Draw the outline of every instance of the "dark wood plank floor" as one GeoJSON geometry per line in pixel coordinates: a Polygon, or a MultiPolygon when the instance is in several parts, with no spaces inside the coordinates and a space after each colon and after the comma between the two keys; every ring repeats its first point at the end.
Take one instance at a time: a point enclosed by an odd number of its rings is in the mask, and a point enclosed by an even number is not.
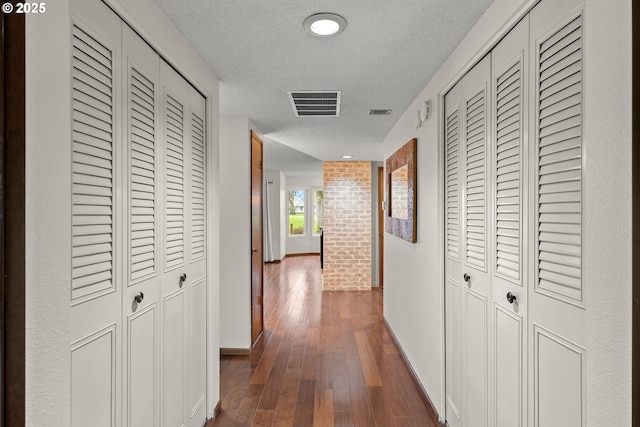
{"type": "Polygon", "coordinates": [[[438,427],[432,421],[390,335],[384,325],[382,315],[382,291],[322,292],[318,256],[288,257],[282,263],[265,265],[264,302],[265,332],[250,356],[222,356],[221,361],[221,390],[222,414],[217,420],[208,422],[205,427],[241,426],[402,427],[438,427]]]}

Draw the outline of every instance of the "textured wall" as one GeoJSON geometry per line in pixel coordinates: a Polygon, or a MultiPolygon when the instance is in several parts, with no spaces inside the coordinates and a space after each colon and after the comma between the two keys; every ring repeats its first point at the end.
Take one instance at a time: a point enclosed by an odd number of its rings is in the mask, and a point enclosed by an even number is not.
{"type": "Polygon", "coordinates": [[[371,286],[371,161],[337,161],[324,163],[324,257],[323,284],[324,290],[370,290],[371,286]]]}
{"type": "Polygon", "coordinates": [[[583,256],[583,284],[587,309],[585,326],[587,345],[586,370],[586,417],[588,426],[635,426],[639,420],[631,420],[631,400],[632,356],[631,352],[632,296],[632,250],[631,159],[633,147],[631,121],[632,104],[631,90],[632,32],[631,9],[639,5],[637,1],[625,0],[610,2],[599,0],[587,0],[585,8],[585,56],[584,153],[583,256]]]}
{"type": "Polygon", "coordinates": [[[26,426],[70,426],[71,354],[69,350],[71,339],[70,283],[71,261],[71,196],[70,192],[71,160],[70,152],[71,130],[70,28],[69,1],[62,0],[43,14],[26,16],[26,186],[25,190],[26,298],[25,304],[26,338],[25,358],[26,393],[26,426]]]}
{"type": "Polygon", "coordinates": [[[220,231],[221,241],[225,242],[220,255],[220,299],[222,303],[220,309],[220,347],[225,348],[233,348],[248,349],[251,344],[251,318],[250,307],[251,295],[250,290],[251,276],[251,218],[250,201],[251,197],[250,170],[250,132],[253,126],[248,117],[222,117],[220,121],[220,175],[229,185],[222,185],[220,191],[221,196],[220,215],[222,227],[220,231]]]}

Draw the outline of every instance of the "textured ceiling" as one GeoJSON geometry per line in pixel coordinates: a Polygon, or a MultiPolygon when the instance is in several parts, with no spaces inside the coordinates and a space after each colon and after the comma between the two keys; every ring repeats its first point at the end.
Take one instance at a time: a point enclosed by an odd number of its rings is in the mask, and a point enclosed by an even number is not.
{"type": "Polygon", "coordinates": [[[241,116],[250,118],[263,134],[263,140],[282,144],[320,160],[335,160],[346,154],[352,154],[355,160],[382,160],[382,141],[393,125],[493,0],[155,0],[159,6],[220,79],[220,114],[224,117],[241,116]],[[337,90],[342,92],[340,116],[328,118],[295,116],[287,95],[289,90],[337,90]],[[335,37],[318,38],[305,33],[302,23],[307,16],[320,12],[333,12],[345,17],[349,24],[344,32],[335,37]],[[389,116],[368,116],[369,109],[393,109],[389,116]]]}

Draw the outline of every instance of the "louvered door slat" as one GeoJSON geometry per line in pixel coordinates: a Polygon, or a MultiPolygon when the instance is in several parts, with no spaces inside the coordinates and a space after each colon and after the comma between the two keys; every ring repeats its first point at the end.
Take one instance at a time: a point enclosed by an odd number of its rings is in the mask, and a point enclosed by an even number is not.
{"type": "Polygon", "coordinates": [[[196,114],[192,112],[191,117],[191,160],[192,172],[191,199],[192,207],[191,218],[192,224],[191,228],[192,262],[202,259],[206,253],[204,251],[205,227],[205,145],[204,120],[196,114]]]}
{"type": "Polygon", "coordinates": [[[84,97],[94,99],[109,108],[111,108],[112,104],[111,95],[99,90],[90,83],[92,83],[91,79],[80,70],[74,67],[73,71],[74,75],[74,90],[78,97],[83,97],[80,99],[88,99],[84,97]]]}
{"type": "MultiPolygon", "coordinates": [[[[105,98],[110,100],[109,103],[111,106],[112,98],[112,83],[109,78],[98,70],[93,69],[91,64],[74,58],[72,64],[74,77],[78,82],[78,90],[90,94],[95,94],[95,98],[105,98]]],[[[74,49],[73,52],[78,53],[78,49],[74,49]]]]}
{"type": "Polygon", "coordinates": [[[557,32],[545,41],[545,49],[540,51],[539,63],[541,72],[546,68],[546,64],[559,62],[558,60],[567,56],[571,53],[581,49],[581,39],[582,35],[581,22],[581,18],[578,18],[557,32]]]}
{"type": "Polygon", "coordinates": [[[101,81],[106,85],[108,85],[111,78],[111,62],[104,57],[104,62],[100,60],[100,56],[98,55],[92,56],[79,47],[75,46],[73,47],[74,62],[80,66],[84,65],[93,69],[98,74],[94,74],[94,78],[95,78],[101,81]]]}
{"type": "Polygon", "coordinates": [[[156,264],[156,178],[155,166],[156,162],[155,139],[156,118],[155,103],[155,83],[132,65],[129,70],[129,84],[130,158],[130,208],[129,212],[130,232],[129,262],[130,266],[130,280],[134,281],[152,276],[157,273],[156,264]]]}
{"type": "Polygon", "coordinates": [[[548,69],[545,73],[544,80],[540,82],[540,99],[544,99],[560,90],[569,88],[577,83],[581,81],[581,62],[577,62],[553,74],[548,69]]]}
{"type": "Polygon", "coordinates": [[[103,117],[107,116],[108,118],[112,112],[111,105],[106,103],[101,99],[99,99],[88,94],[78,90],[75,94],[74,98],[78,104],[83,104],[87,106],[95,108],[98,111],[103,113],[103,117]]]}
{"type": "Polygon", "coordinates": [[[112,160],[112,153],[107,149],[103,149],[103,147],[97,146],[93,144],[86,144],[80,141],[76,141],[75,149],[74,151],[78,154],[77,159],[82,163],[79,158],[83,157],[86,161],[87,158],[97,158],[105,162],[110,165],[112,160]]]}
{"type": "Polygon", "coordinates": [[[447,117],[446,154],[446,214],[447,240],[446,244],[447,256],[456,261],[459,260],[459,189],[458,173],[459,151],[458,147],[459,143],[459,129],[458,110],[456,110],[447,117]]]}
{"type": "Polygon", "coordinates": [[[521,279],[521,240],[520,236],[521,232],[521,142],[522,64],[519,60],[496,78],[496,101],[498,112],[496,119],[496,145],[495,149],[497,162],[495,171],[496,189],[496,225],[495,229],[496,249],[495,267],[497,276],[519,283],[521,279]]]}
{"type": "MultiPolygon", "coordinates": [[[[112,66],[111,63],[112,52],[105,46],[83,30],[76,26],[73,25],[72,34],[74,38],[73,48],[80,52],[92,52],[89,56],[92,60],[100,62],[106,69],[111,70],[112,66]]],[[[108,71],[106,75],[110,75],[108,71]]]]}
{"type": "MultiPolygon", "coordinates": [[[[80,124],[76,122],[72,135],[73,141],[76,141],[78,143],[86,144],[95,148],[98,148],[103,150],[110,151],[110,147],[111,141],[108,139],[101,139],[98,135],[94,134],[83,133],[78,129],[80,124]]],[[[111,134],[107,134],[108,136],[111,134]]]]}
{"type": "Polygon", "coordinates": [[[184,158],[184,104],[170,94],[166,94],[164,114],[165,124],[165,237],[165,260],[167,269],[180,265],[184,263],[184,158]]]}
{"type": "Polygon", "coordinates": [[[466,232],[465,239],[466,264],[481,268],[486,268],[486,205],[485,201],[486,191],[486,92],[483,90],[466,101],[466,140],[464,145],[466,162],[465,169],[465,184],[466,188],[465,211],[466,232]]]}
{"type": "Polygon", "coordinates": [[[73,28],[72,115],[73,141],[72,218],[72,297],[74,299],[113,288],[113,246],[114,240],[113,219],[113,139],[114,133],[113,110],[113,61],[110,49],[74,24],[73,28]]]}
{"type": "Polygon", "coordinates": [[[72,119],[76,122],[83,124],[92,129],[101,130],[105,134],[110,134],[112,130],[112,120],[110,114],[106,114],[91,105],[83,105],[75,100],[74,110],[72,114],[72,119]]]}
{"type": "Polygon", "coordinates": [[[537,287],[574,300],[582,300],[581,277],[581,197],[582,155],[581,149],[582,121],[582,17],[579,16],[540,44],[538,61],[539,83],[537,168],[538,188],[537,194],[538,210],[538,231],[537,238],[538,252],[537,287]]]}

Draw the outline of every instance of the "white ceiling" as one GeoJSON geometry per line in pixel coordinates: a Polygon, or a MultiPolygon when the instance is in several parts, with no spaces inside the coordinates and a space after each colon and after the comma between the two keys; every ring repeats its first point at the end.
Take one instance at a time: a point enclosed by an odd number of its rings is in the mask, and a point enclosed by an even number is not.
{"type": "Polygon", "coordinates": [[[154,0],[220,79],[220,114],[224,117],[249,117],[262,132],[265,143],[265,167],[295,175],[308,170],[311,164],[321,165],[320,160],[337,160],[344,154],[352,154],[355,160],[383,160],[382,141],[393,125],[493,0],[158,0],[154,0]],[[338,90],[342,92],[340,117],[296,117],[287,96],[289,90],[338,90]],[[303,22],[307,16],[320,12],[332,12],[343,16],[348,22],[346,31],[334,37],[317,39],[304,31],[303,22]],[[288,157],[308,165],[295,171],[286,169],[288,157]],[[389,116],[368,116],[369,109],[393,109],[389,116]]]}

